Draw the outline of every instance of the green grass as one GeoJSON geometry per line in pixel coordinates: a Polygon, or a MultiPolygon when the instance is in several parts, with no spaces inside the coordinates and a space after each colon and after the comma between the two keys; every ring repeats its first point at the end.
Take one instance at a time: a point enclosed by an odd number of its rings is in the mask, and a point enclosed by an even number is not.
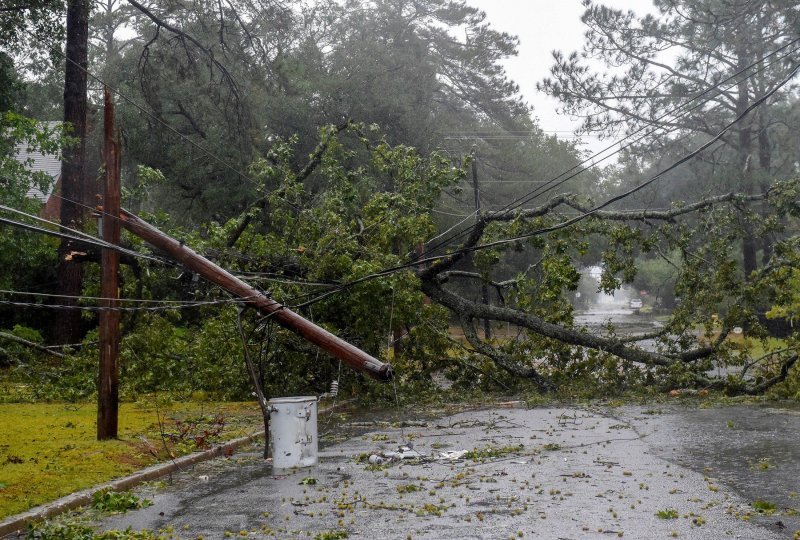
{"type": "Polygon", "coordinates": [[[219,403],[174,403],[160,407],[160,416],[153,405],[146,404],[122,404],[119,417],[119,440],[96,441],[96,408],[93,404],[16,403],[0,405],[0,500],[0,518],[24,511],[32,507],[127,474],[160,461],[198,449],[197,443],[204,445],[249,434],[263,426],[260,412],[255,404],[219,403]]]}

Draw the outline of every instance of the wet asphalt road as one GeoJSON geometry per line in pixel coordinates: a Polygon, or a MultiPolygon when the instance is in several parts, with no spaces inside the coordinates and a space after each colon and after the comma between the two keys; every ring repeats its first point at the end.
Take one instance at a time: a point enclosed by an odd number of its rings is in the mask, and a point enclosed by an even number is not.
{"type": "Polygon", "coordinates": [[[754,539],[791,538],[800,525],[792,509],[800,506],[796,496],[800,458],[795,440],[800,418],[795,410],[750,406],[703,408],[667,405],[653,407],[501,409],[468,411],[433,420],[421,420],[401,431],[387,423],[377,423],[360,435],[341,430],[342,441],[322,449],[318,467],[283,474],[261,459],[259,450],[204,464],[174,477],[169,485],[143,487],[140,494],[155,501],[152,507],[102,520],[101,528],[162,530],[176,538],[388,538],[539,538],[543,539],[626,538],[754,539]],[[411,441],[423,458],[374,466],[358,460],[359,456],[395,450],[403,441],[411,441]],[[440,452],[483,449],[484,458],[438,459],[440,452]],[[758,499],[776,505],[773,515],[758,515],[751,504],[758,499]]]}

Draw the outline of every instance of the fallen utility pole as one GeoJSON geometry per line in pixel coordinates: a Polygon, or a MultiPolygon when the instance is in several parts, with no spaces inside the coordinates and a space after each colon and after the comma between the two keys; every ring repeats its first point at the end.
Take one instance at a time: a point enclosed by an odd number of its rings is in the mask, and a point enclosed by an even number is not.
{"type": "Polygon", "coordinates": [[[122,226],[180,263],[185,267],[242,299],[279,324],[326,351],[352,368],[366,373],[373,378],[382,381],[391,380],[393,373],[390,365],[382,362],[356,347],[302,317],[194,251],[187,246],[122,208],[120,215],[122,226]]]}

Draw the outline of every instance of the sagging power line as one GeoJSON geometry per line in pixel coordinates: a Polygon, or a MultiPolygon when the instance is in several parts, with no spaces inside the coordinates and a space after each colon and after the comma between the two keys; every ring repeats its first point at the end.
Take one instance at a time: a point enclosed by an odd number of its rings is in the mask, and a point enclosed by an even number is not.
{"type": "MultiPolygon", "coordinates": [[[[514,199],[498,211],[513,210],[533,200],[539,196],[557,187],[574,178],[598,164],[610,158],[660,130],[665,130],[665,135],[675,131],[677,127],[666,129],[662,126],[658,126],[648,132],[636,137],[640,133],[647,130],[649,126],[644,126],[620,140],[589,156],[577,164],[547,181],[542,185],[514,199]],[[618,149],[604,156],[604,154],[618,145],[618,149]],[[637,137],[623,146],[621,142],[637,137]]],[[[674,121],[701,107],[723,92],[722,86],[730,82],[732,87],[740,82],[737,78],[760,64],[765,63],[757,70],[747,75],[745,79],[752,77],[760,73],[773,64],[783,60],[800,50],[800,46],[781,56],[773,58],[794,45],[800,42],[800,38],[796,38],[735,72],[726,78],[716,83],[680,105],[669,110],[651,121],[652,125],[676,113],[688,105],[711,93],[715,90],[720,90],[717,94],[710,96],[705,100],[682,112],[671,121],[674,121]],[[763,63],[767,60],[772,58],[771,62],[763,63]]],[[[427,247],[427,253],[434,251],[470,233],[473,228],[470,227],[432,246],[427,247]]],[[[441,234],[434,239],[441,238],[441,234]]]]}

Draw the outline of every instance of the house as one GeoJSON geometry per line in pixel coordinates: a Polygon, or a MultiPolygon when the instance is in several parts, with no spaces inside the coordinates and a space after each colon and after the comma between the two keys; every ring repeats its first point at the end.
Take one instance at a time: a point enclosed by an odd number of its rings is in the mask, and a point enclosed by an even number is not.
{"type": "MultiPolygon", "coordinates": [[[[59,157],[43,153],[29,148],[25,142],[15,145],[15,160],[25,164],[27,169],[32,172],[43,172],[49,175],[54,180],[46,194],[34,186],[28,190],[27,196],[41,201],[43,205],[40,216],[52,221],[58,221],[60,216],[61,200],[58,196],[60,189],[61,161],[59,157]]],[[[49,128],[55,128],[60,122],[47,122],[49,128]]]]}

